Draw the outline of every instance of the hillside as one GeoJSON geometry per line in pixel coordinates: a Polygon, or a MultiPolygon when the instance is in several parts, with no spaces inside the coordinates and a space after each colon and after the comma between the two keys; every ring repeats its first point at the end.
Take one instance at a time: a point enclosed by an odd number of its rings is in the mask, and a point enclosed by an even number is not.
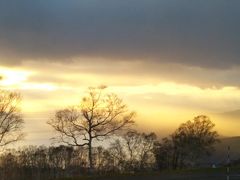
{"type": "Polygon", "coordinates": [[[222,138],[220,143],[219,143],[215,146],[216,150],[209,158],[205,159],[206,164],[224,164],[227,162],[228,150],[228,146],[230,146],[230,159],[233,160],[240,159],[240,137],[231,137],[227,138],[222,138]]]}

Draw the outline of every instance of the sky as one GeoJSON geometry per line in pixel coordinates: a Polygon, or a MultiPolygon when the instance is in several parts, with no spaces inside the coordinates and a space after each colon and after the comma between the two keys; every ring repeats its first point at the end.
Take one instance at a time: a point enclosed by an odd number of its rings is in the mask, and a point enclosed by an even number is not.
{"type": "Polygon", "coordinates": [[[129,107],[129,109],[137,112],[136,123],[136,128],[149,132],[154,131],[161,136],[169,134],[183,122],[190,119],[199,114],[205,114],[210,116],[220,134],[224,136],[235,136],[240,135],[237,128],[240,124],[237,118],[223,117],[222,114],[240,109],[240,35],[239,11],[240,1],[236,0],[229,1],[223,0],[200,1],[194,0],[128,0],[124,1],[114,0],[43,0],[39,1],[25,0],[1,0],[0,5],[0,74],[3,78],[0,83],[0,88],[20,92],[23,98],[22,105],[22,111],[26,122],[24,130],[27,134],[24,144],[40,144],[51,143],[50,139],[54,134],[53,130],[45,122],[53,117],[55,111],[71,105],[78,104],[89,86],[108,85],[108,92],[113,92],[119,95],[129,107]]]}

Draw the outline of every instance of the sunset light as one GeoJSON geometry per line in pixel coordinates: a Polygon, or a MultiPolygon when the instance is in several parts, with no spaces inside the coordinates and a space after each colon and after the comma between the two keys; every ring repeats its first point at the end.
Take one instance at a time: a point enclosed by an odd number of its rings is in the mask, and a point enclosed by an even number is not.
{"type": "Polygon", "coordinates": [[[184,180],[188,177],[195,180],[232,179],[240,177],[240,43],[240,10],[240,1],[219,0],[215,1],[171,0],[125,0],[121,1],[87,0],[53,0],[49,1],[1,0],[0,7],[0,180],[52,180],[69,179],[78,180],[95,178],[101,180],[115,180],[115,176],[128,180],[156,180],[154,179],[167,180],[171,177],[177,180],[184,180]]]}
{"type": "Polygon", "coordinates": [[[2,77],[3,78],[1,82],[0,81],[0,85],[4,86],[8,86],[19,85],[25,81],[27,80],[27,78],[31,73],[29,72],[17,70],[13,70],[6,68],[0,67],[0,74],[2,77]]]}

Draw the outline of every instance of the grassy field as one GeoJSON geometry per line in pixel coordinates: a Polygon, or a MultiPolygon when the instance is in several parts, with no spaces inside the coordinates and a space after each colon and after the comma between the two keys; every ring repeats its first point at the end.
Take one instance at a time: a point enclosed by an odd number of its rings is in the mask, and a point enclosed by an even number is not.
{"type": "MultiPolygon", "coordinates": [[[[122,175],[102,176],[83,177],[77,178],[71,178],[59,179],[62,180],[226,180],[226,171],[225,167],[220,169],[197,169],[193,170],[175,171],[171,171],[159,173],[146,174],[126,175],[122,175]]],[[[240,168],[235,168],[233,169],[232,170],[230,180],[235,180],[240,179],[240,176],[237,175],[240,174],[240,168]]]]}

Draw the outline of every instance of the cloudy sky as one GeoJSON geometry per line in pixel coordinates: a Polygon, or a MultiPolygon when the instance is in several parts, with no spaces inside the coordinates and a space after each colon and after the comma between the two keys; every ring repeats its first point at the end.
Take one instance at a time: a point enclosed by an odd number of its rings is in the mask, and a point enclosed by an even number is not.
{"type": "Polygon", "coordinates": [[[51,129],[46,124],[46,120],[52,117],[55,110],[78,103],[88,87],[103,84],[109,85],[109,91],[115,92],[128,104],[130,109],[137,111],[137,127],[146,131],[153,131],[163,135],[169,133],[181,123],[199,114],[205,114],[210,115],[222,135],[238,135],[239,122],[235,120],[219,118],[216,114],[240,109],[240,38],[239,33],[240,1],[236,0],[229,1],[223,0],[181,0],[128,0],[124,1],[114,0],[43,0],[39,1],[25,0],[1,0],[0,5],[0,74],[3,78],[0,83],[1,89],[9,89],[21,92],[23,97],[22,108],[26,121],[25,130],[28,134],[25,142],[38,144],[45,143],[53,134],[51,129]]]}

